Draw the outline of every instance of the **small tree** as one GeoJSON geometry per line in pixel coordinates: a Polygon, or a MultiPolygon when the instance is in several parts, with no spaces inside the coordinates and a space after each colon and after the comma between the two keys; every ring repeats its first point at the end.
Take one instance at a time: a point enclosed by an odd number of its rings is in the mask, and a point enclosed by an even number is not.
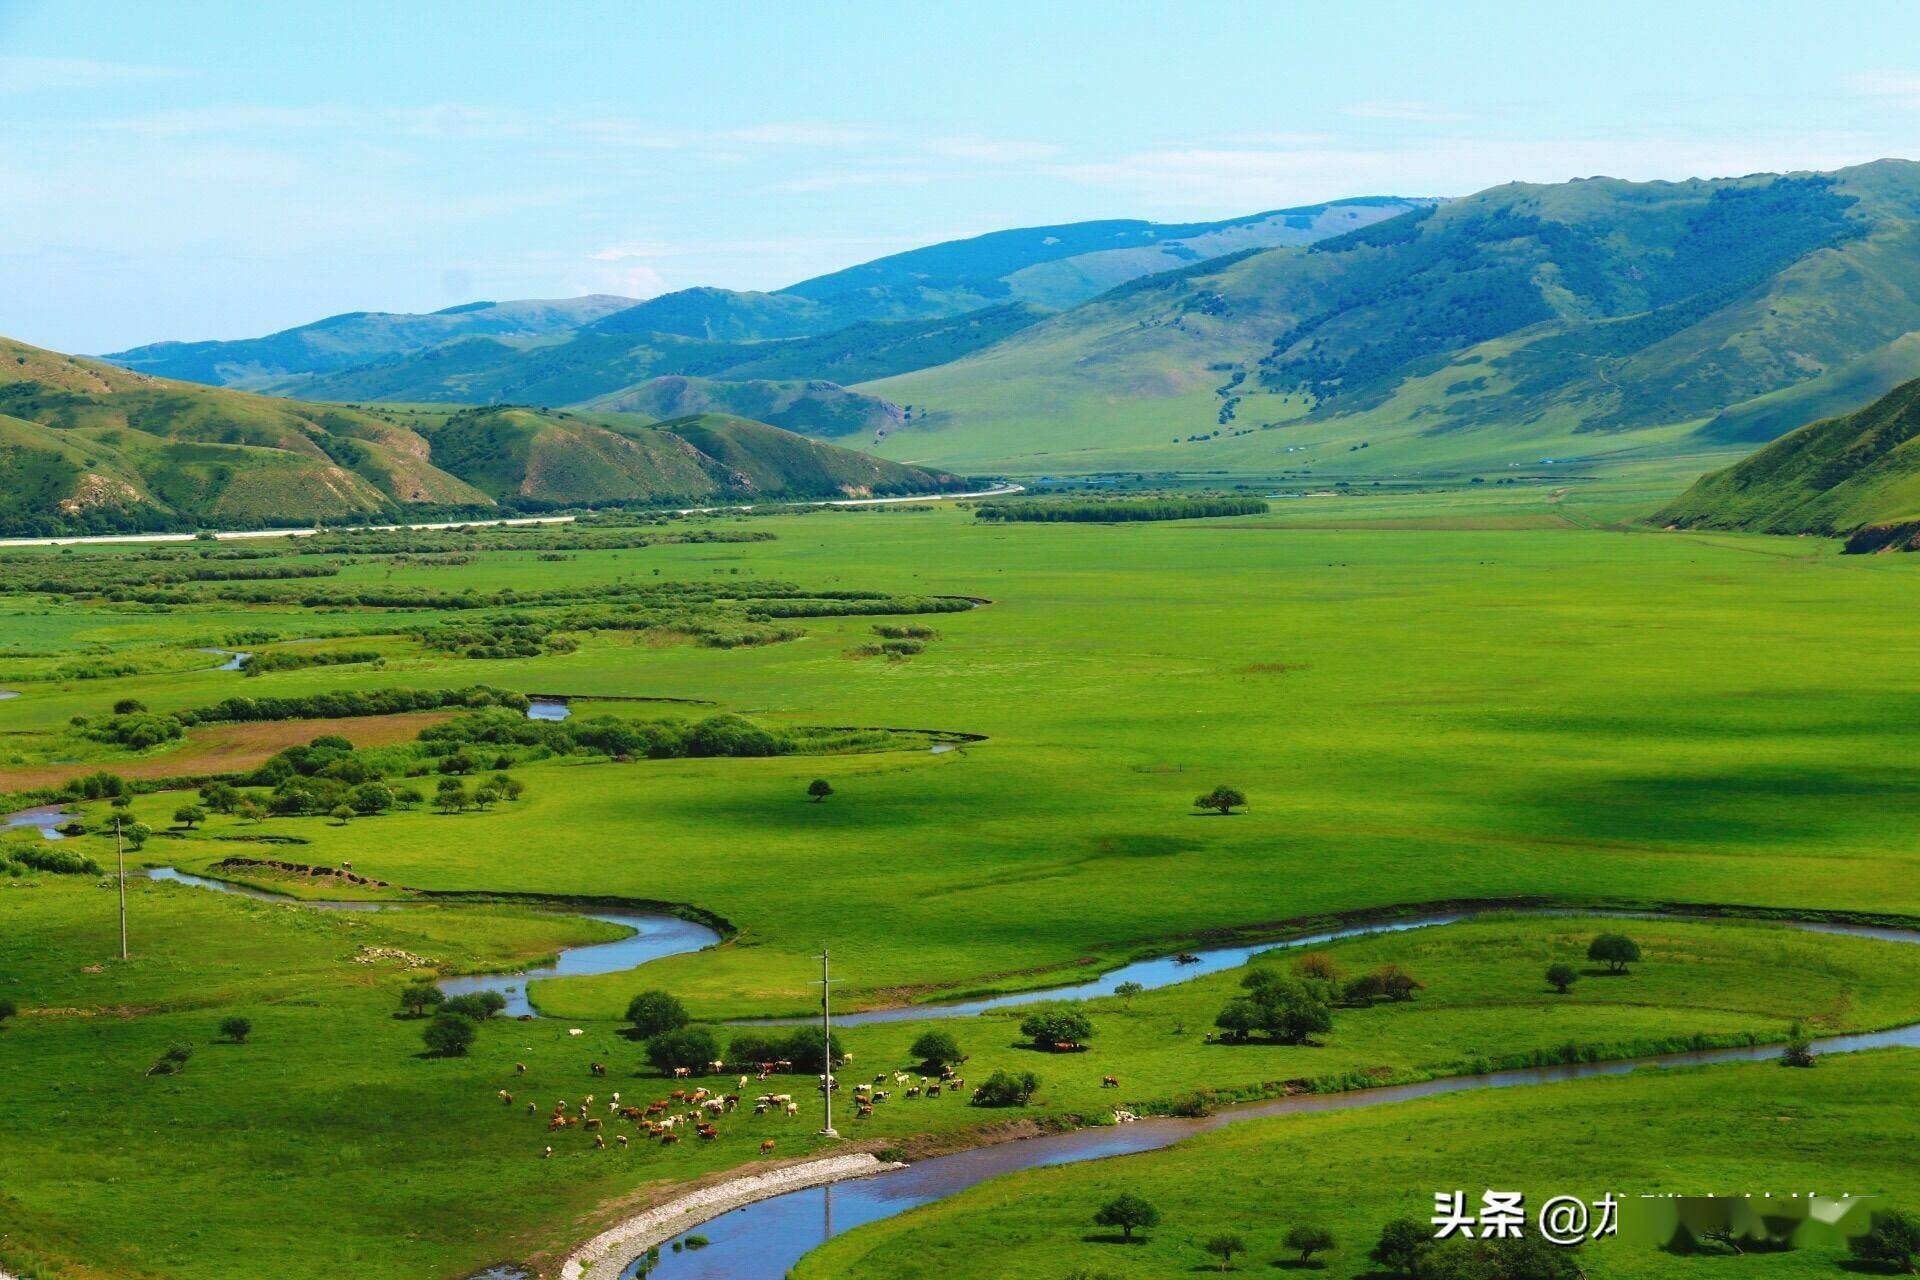
{"type": "Polygon", "coordinates": [[[431,982],[415,982],[401,990],[399,1000],[402,1012],[411,1017],[424,1016],[427,1011],[443,1004],[447,997],[431,982]]]}
{"type": "Polygon", "coordinates": [[[1335,1237],[1330,1229],[1318,1224],[1297,1224],[1288,1230],[1283,1239],[1284,1246],[1299,1253],[1299,1262],[1303,1265],[1310,1265],[1313,1253],[1335,1249],[1335,1237]]]}
{"type": "Polygon", "coordinates": [[[373,816],[385,812],[394,805],[394,795],[386,785],[377,781],[370,781],[355,786],[347,793],[346,802],[358,815],[373,816]]]}
{"type": "Polygon", "coordinates": [[[501,793],[490,783],[481,783],[472,794],[473,804],[482,811],[490,809],[492,805],[499,802],[502,798],[501,793]]]}
{"type": "Polygon", "coordinates": [[[264,820],[267,815],[266,809],[259,803],[251,799],[242,799],[235,804],[233,813],[243,821],[256,824],[264,820]]]}
{"type": "Polygon", "coordinates": [[[1145,989],[1141,983],[1134,981],[1127,981],[1119,984],[1115,987],[1114,994],[1130,1005],[1133,998],[1143,993],[1145,989]]]}
{"type": "Polygon", "coordinates": [[[930,1030],[917,1037],[909,1050],[914,1059],[932,1072],[960,1063],[964,1058],[959,1043],[952,1034],[943,1030],[930,1030]]]}
{"type": "Polygon", "coordinates": [[[1632,939],[1622,934],[1604,934],[1595,937],[1588,948],[1587,957],[1591,960],[1604,963],[1611,973],[1626,973],[1629,964],[1640,961],[1642,952],[1632,939]]]}
{"type": "Polygon", "coordinates": [[[434,1016],[423,1029],[423,1038],[429,1050],[438,1057],[464,1057],[477,1037],[478,1025],[474,1020],[459,1013],[443,1012],[434,1016]]]}
{"type": "Polygon", "coordinates": [[[681,1002],[669,993],[658,990],[647,990],[632,997],[626,1012],[626,1018],[640,1038],[647,1039],[685,1027],[691,1021],[681,1002]]]}
{"type": "Polygon", "coordinates": [[[1390,1273],[1403,1276],[1412,1276],[1419,1252],[1433,1240],[1432,1226],[1407,1218],[1391,1220],[1383,1227],[1379,1240],[1369,1253],[1369,1258],[1390,1273]]]}
{"type": "Polygon", "coordinates": [[[1578,979],[1578,971],[1573,965],[1565,962],[1557,962],[1546,968],[1545,979],[1559,994],[1567,994],[1578,979]]]}
{"type": "Polygon", "coordinates": [[[720,1058],[719,1042],[711,1031],[703,1027],[683,1026],[654,1036],[645,1044],[648,1061],[658,1070],[666,1074],[678,1068],[704,1073],[710,1063],[720,1058]]]}
{"type": "Polygon", "coordinates": [[[185,805],[176,809],[173,816],[176,823],[190,830],[206,819],[207,815],[207,810],[198,805],[185,805]]]}
{"type": "Polygon", "coordinates": [[[356,816],[353,808],[343,802],[335,806],[329,811],[329,815],[337,825],[346,825],[356,816]]]}
{"type": "Polygon", "coordinates": [[[1153,1205],[1140,1196],[1130,1193],[1124,1193],[1100,1207],[1093,1220],[1096,1225],[1120,1228],[1124,1241],[1132,1242],[1135,1229],[1150,1229],[1160,1223],[1160,1214],[1153,1205]]]}
{"type": "Polygon", "coordinates": [[[1020,1023],[1020,1030],[1038,1049],[1051,1050],[1062,1044],[1081,1044],[1093,1037],[1092,1024],[1085,1014],[1072,1007],[1043,1008],[1029,1015],[1020,1023]]]}
{"type": "Polygon", "coordinates": [[[1230,1231],[1212,1235],[1203,1246],[1207,1252],[1220,1258],[1220,1271],[1226,1271],[1230,1269],[1231,1258],[1238,1253],[1244,1253],[1247,1247],[1243,1237],[1230,1231]]]}
{"type": "Polygon", "coordinates": [[[143,713],[147,711],[147,707],[142,701],[132,698],[124,698],[115,702],[113,706],[113,714],[118,715],[130,715],[143,713]]]}
{"type": "Polygon", "coordinates": [[[1244,1042],[1264,1027],[1264,1017],[1261,1009],[1251,998],[1238,997],[1229,1001],[1215,1018],[1215,1026],[1226,1033],[1226,1039],[1232,1042],[1244,1042]]]}
{"type": "Polygon", "coordinates": [[[220,1035],[232,1043],[245,1043],[252,1031],[252,1025],[249,1019],[242,1016],[231,1016],[222,1020],[219,1026],[220,1035]]]}
{"type": "Polygon", "coordinates": [[[1292,967],[1295,975],[1305,980],[1325,981],[1329,983],[1339,982],[1341,976],[1338,965],[1332,956],[1324,952],[1307,952],[1296,959],[1292,967]]]}
{"type": "Polygon", "coordinates": [[[1802,1023],[1796,1019],[1790,1026],[1788,1038],[1782,1052],[1781,1061],[1783,1065],[1794,1067],[1811,1068],[1816,1064],[1811,1039],[1802,1023]]]}
{"type": "Polygon", "coordinates": [[[816,778],[808,786],[807,793],[815,803],[822,802],[835,792],[828,780],[816,778]]]}
{"type": "Polygon", "coordinates": [[[153,829],[144,822],[134,822],[123,826],[122,833],[129,847],[137,851],[143,848],[148,839],[153,835],[153,829]]]}
{"type": "Polygon", "coordinates": [[[1196,798],[1194,803],[1196,808],[1213,810],[1224,816],[1231,814],[1235,808],[1245,807],[1247,803],[1245,795],[1240,791],[1232,787],[1221,785],[1196,798]]]}
{"type": "Polygon", "coordinates": [[[1039,1088],[1039,1078],[1032,1072],[1012,1072],[997,1069],[974,1091],[971,1101],[974,1106],[991,1107],[1024,1106],[1039,1088]]]}
{"type": "Polygon", "coordinates": [[[410,786],[402,786],[395,789],[393,793],[396,802],[401,808],[411,809],[423,802],[424,796],[417,788],[410,786]]]}
{"type": "Polygon", "coordinates": [[[213,812],[232,813],[241,798],[241,794],[232,784],[222,781],[212,781],[199,788],[199,794],[204,805],[213,812]]]}
{"type": "Polygon", "coordinates": [[[1856,1258],[1905,1274],[1915,1274],[1920,1262],[1920,1219],[1903,1211],[1891,1210],[1872,1214],[1870,1231],[1848,1241],[1849,1250],[1856,1258]]]}

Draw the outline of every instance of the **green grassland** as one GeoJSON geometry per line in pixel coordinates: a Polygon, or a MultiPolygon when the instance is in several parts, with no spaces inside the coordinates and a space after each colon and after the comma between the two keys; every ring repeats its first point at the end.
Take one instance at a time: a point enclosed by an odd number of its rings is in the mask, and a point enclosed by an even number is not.
{"type": "MultiPolygon", "coordinates": [[[[23,592],[0,598],[1,743],[35,763],[84,749],[83,772],[207,751],[218,723],[141,754],[75,740],[71,721],[134,697],[156,712],[333,691],[489,687],[573,697],[575,715],[697,719],[725,709],[777,730],[892,728],[979,735],[944,754],[859,735],[863,750],[747,758],[514,757],[525,797],[481,812],[212,819],[169,832],[182,793],[140,794],[131,813],[160,831],[134,859],[200,870],[235,854],[339,865],[409,888],[617,896],[694,904],[738,928],[727,944],[625,975],[538,981],[532,998],[555,1018],[487,1027],[471,1060],[421,1060],[417,1026],[390,1017],[400,972],[354,959],[362,943],[397,947],[462,968],[518,963],[581,939],[576,925],[528,912],[414,907],[362,917],[321,916],[157,885],[135,886],[135,963],[113,962],[112,895],[85,877],[0,877],[0,966],[27,1015],[0,1029],[0,1114],[33,1141],[0,1143],[1,1259],[52,1276],[247,1275],[271,1239],[287,1274],[441,1275],[584,1238],[630,1193],[752,1159],[753,1134],[609,1158],[578,1144],[543,1162],[541,1131],[492,1097],[523,1059],[542,1104],[587,1091],[585,1061],[638,1062],[615,1021],[637,987],[667,987],[704,1018],[807,1011],[821,943],[831,944],[844,1007],[1053,985],[1209,938],[1275,936],[1291,921],[1437,900],[1539,898],[1920,915],[1920,778],[1911,762],[1910,565],[1899,557],[1845,557],[1833,543],[1738,533],[1664,533],[1636,524],[1678,488],[1668,463],[1651,460],[1600,480],[1281,499],[1266,516],[1120,526],[986,523],[960,507],[688,520],[673,530],[769,533],[772,540],[510,550],[276,553],[245,565],[329,564],[336,575],[288,582],[277,602],[244,603],[260,582],[199,582],[161,603],[23,592]],[[531,620],[555,615],[533,592],[594,596],[657,581],[747,599],[776,581],[803,591],[976,596],[984,606],[926,617],[805,616],[776,642],[722,649],[665,628],[580,631],[572,649],[473,659],[419,642],[420,630],[475,614],[445,602],[465,592],[521,594],[482,613],[531,620]],[[239,675],[194,648],[279,648],[317,636],[384,660],[239,675]],[[874,626],[906,620],[937,633],[910,657],[873,656],[874,626]],[[1190,802],[1218,782],[1248,793],[1245,813],[1202,817],[1190,802]],[[176,1039],[200,1046],[182,1076],[147,1080],[143,1067],[176,1039]],[[237,1007],[261,1028],[250,1046],[210,1044],[219,1014],[237,1007]],[[421,608],[354,604],[355,593],[401,591],[442,602],[421,608]],[[102,1231],[107,1196],[156,1209],[102,1231]],[[128,674],[65,671],[125,654],[128,674]]],[[[1411,1079],[1575,1047],[1613,1055],[1690,1040],[1775,1039],[1793,1017],[1827,1028],[1880,1026],[1910,1016],[1917,958],[1894,946],[1747,924],[1632,924],[1650,957],[1629,979],[1586,978],[1564,999],[1545,991],[1540,972],[1599,924],[1523,917],[1341,945],[1349,970],[1397,959],[1429,985],[1412,1004],[1342,1011],[1321,1047],[1206,1045],[1201,1038],[1236,974],[1095,1006],[1095,1051],[1057,1058],[1014,1047],[1013,1017],[962,1021],[970,1078],[1003,1064],[1042,1075],[1035,1119],[1211,1089],[1243,1095],[1289,1080],[1411,1079]]],[[[861,1136],[957,1135],[1000,1115],[949,1100],[881,1109],[861,1136]]],[[[6,565],[124,577],[129,549],[9,551],[6,565]]],[[[901,1024],[848,1031],[859,1066],[900,1061],[911,1033],[901,1024]]],[[[113,844],[96,832],[60,846],[106,862],[113,844]]],[[[306,740],[300,723],[265,723],[273,747],[306,740]]],[[[1839,1065],[1768,1080],[1825,1081],[1839,1065]]]]}
{"type": "MultiPolygon", "coordinates": [[[[1525,1191],[1533,1208],[1550,1196],[1804,1194],[1879,1196],[1884,1207],[1912,1207],[1920,1193],[1910,1152],[1918,1132],[1910,1097],[1920,1074],[1920,1053],[1898,1050],[1824,1061],[1816,1070],[1785,1075],[1775,1063],[1639,1072],[1629,1076],[1399,1103],[1367,1111],[1250,1121],[1158,1152],[1004,1176],[932,1206],[853,1231],[810,1254],[793,1273],[797,1280],[964,1280],[969,1277],[1045,1280],[1073,1273],[1128,1278],[1209,1272],[1219,1265],[1201,1246],[1219,1231],[1242,1234],[1251,1249],[1235,1263],[1241,1273],[1266,1273],[1295,1259],[1281,1242],[1288,1227],[1309,1222],[1330,1226],[1338,1242],[1317,1274],[1351,1278],[1378,1273],[1365,1254],[1390,1218],[1428,1219],[1435,1192],[1464,1189],[1472,1205],[1483,1188],[1525,1191]],[[1106,1242],[1091,1220],[1098,1207],[1124,1191],[1144,1196],[1160,1210],[1163,1223],[1134,1248],[1106,1242]]],[[[1775,1277],[1834,1276],[1845,1252],[1832,1247],[1737,1258],[1723,1248],[1690,1255],[1665,1252],[1623,1236],[1583,1248],[1579,1264],[1595,1277],[1716,1277],[1732,1269],[1775,1277]]]]}

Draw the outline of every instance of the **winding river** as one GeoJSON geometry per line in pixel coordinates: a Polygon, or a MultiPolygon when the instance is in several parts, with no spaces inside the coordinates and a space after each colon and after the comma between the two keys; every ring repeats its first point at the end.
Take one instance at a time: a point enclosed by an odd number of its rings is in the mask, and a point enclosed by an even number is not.
{"type": "MultiPolygon", "coordinates": [[[[925,1205],[1005,1173],[1157,1149],[1227,1125],[1289,1114],[1357,1109],[1452,1093],[1614,1076],[1641,1069],[1762,1060],[1778,1055],[1777,1045],[1702,1050],[1620,1060],[1516,1069],[1341,1093],[1307,1094],[1232,1106],[1200,1118],[1155,1118],[992,1145],[928,1159],[875,1177],[792,1192],[738,1208],[688,1230],[707,1239],[707,1248],[677,1252],[664,1247],[648,1277],[676,1280],[781,1280],[803,1255],[839,1233],[925,1205]]],[[[961,1017],[1034,1001],[1107,995],[1124,981],[1155,988],[1237,966],[1256,953],[1461,922],[1492,914],[1515,914],[1517,909],[1489,906],[1352,924],[1274,942],[1210,949],[1184,965],[1170,957],[1139,961],[1073,986],[946,1004],[874,1011],[846,1016],[842,1023],[961,1017]]],[[[547,968],[518,973],[454,978],[440,984],[450,993],[494,989],[509,997],[511,1012],[531,1012],[523,991],[528,978],[623,971],[656,958],[698,949],[719,940],[712,930],[671,916],[642,912],[557,907],[629,927],[635,932],[614,942],[567,949],[547,968]]],[[[378,910],[394,904],[301,900],[168,869],[150,871],[152,878],[323,909],[378,910]]],[[[1920,1022],[1880,1031],[1832,1036],[1816,1043],[1823,1054],[1896,1046],[1920,1048],[1920,1022]]],[[[1783,926],[1805,931],[1851,935],[1910,945],[1920,943],[1920,930],[1830,922],[1782,921],[1783,926]]],[[[1674,911],[1627,912],[1564,907],[1519,909],[1519,913],[1707,921],[1710,916],[1674,911]]],[[[644,1274],[636,1257],[619,1274],[627,1280],[644,1274]]]]}

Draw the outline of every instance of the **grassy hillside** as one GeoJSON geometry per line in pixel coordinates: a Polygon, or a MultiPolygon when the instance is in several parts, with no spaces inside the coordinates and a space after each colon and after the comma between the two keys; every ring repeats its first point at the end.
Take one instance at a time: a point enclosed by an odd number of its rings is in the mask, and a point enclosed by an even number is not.
{"type": "MultiPolygon", "coordinates": [[[[515,506],[765,495],[829,497],[932,491],[953,478],[886,463],[752,423],[716,428],[724,459],[708,455],[681,436],[618,413],[586,416],[521,409],[427,412],[312,404],[157,378],[0,339],[0,530],[20,534],[288,524],[412,512],[487,510],[502,502],[515,506]]],[[[803,389],[788,396],[790,409],[814,400],[877,404],[834,388],[831,394],[803,389]]]]}
{"type": "Polygon", "coordinates": [[[428,314],[349,312],[258,338],[227,341],[161,342],[110,354],[103,359],[145,373],[211,384],[259,388],[285,385],[301,376],[332,371],[382,357],[416,351],[465,336],[537,337],[570,330],[633,305],[635,300],[609,295],[591,295],[572,299],[471,303],[428,314]]]}
{"type": "Polygon", "coordinates": [[[826,498],[931,492],[961,485],[957,477],[911,468],[806,439],[776,427],[721,413],[699,413],[656,424],[615,413],[578,413],[510,407],[463,410],[423,429],[438,464],[494,499],[517,506],[591,504],[640,500],[750,500],[763,497],[826,498]]]}
{"type": "MultiPolygon", "coordinates": [[[[275,391],[317,399],[513,403],[553,406],[584,402],[652,377],[671,375],[737,379],[830,379],[841,383],[883,377],[958,359],[1031,324],[1044,310],[1077,303],[1118,283],[1243,248],[1304,244],[1364,227],[1424,203],[1396,198],[1363,198],[1212,223],[1168,224],[1117,220],[1011,230],[909,251],[769,293],[703,288],[681,290],[607,314],[539,331],[483,328],[475,322],[424,341],[368,346],[354,359],[311,365],[313,374],[262,382],[275,391]]],[[[206,354],[180,374],[221,381],[215,357],[232,364],[238,357],[225,350],[206,354]]]]}
{"type": "Polygon", "coordinates": [[[1898,525],[1920,520],[1920,446],[1913,443],[1920,432],[1920,382],[1909,382],[1862,410],[1802,427],[1728,469],[1704,477],[1655,518],[1674,525],[1785,533],[1844,534],[1870,526],[1898,525]]]}
{"type": "Polygon", "coordinates": [[[878,437],[904,423],[905,415],[897,405],[826,382],[728,381],[673,376],[655,379],[593,401],[586,408],[642,414],[655,419],[679,418],[707,412],[721,412],[752,419],[811,436],[835,438],[857,435],[878,437]]]}
{"type": "Polygon", "coordinates": [[[348,401],[515,403],[554,406],[586,403],[655,377],[682,376],[732,380],[829,378],[840,383],[879,377],[956,359],[1004,338],[1040,318],[1040,312],[1020,304],[934,320],[864,323],[818,337],[763,341],[709,340],[590,326],[562,340],[531,346],[478,337],[353,368],[306,382],[300,393],[322,399],[348,401]]]}
{"type": "Polygon", "coordinates": [[[1320,475],[1464,471],[1733,446],[1742,442],[1697,426],[1722,411],[1872,357],[1920,327],[1920,165],[1891,160],[1831,174],[1759,175],[1742,179],[1639,184],[1609,179],[1504,186],[1312,245],[1229,256],[1124,285],[954,364],[869,383],[863,388],[917,409],[912,429],[889,437],[890,456],[1040,469],[1296,465],[1320,475]]]}

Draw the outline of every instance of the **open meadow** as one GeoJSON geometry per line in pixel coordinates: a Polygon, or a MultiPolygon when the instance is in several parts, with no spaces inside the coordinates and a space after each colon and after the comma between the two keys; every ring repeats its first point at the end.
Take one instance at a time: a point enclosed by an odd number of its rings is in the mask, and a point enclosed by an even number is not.
{"type": "MultiPolygon", "coordinates": [[[[971,1084],[999,1069],[1036,1075],[1026,1106],[898,1098],[839,1125],[847,1140],[913,1152],[967,1145],[1011,1120],[1053,1127],[1190,1104],[1674,1050],[1875,1029],[1920,1019],[1920,947],[1784,929],[1769,914],[1902,922],[1920,915],[1920,771],[1911,754],[1911,575],[1904,557],[1843,557],[1829,541],[1651,530],[1629,523],[1673,491],[1662,472],[1585,487],[1526,485],[1281,500],[1266,515],[1129,525],[988,523],[953,505],[276,544],[9,550],[0,571],[0,776],[16,808],[59,806],[64,840],[24,825],[0,837],[0,970],[19,1015],[0,1023],[0,1103],[18,1140],[0,1147],[0,1262],[26,1276],[239,1278],[270,1249],[281,1275],[456,1276],[504,1259],[553,1260],[640,1198],[758,1158],[824,1150],[808,1076],[775,1075],[804,1111],[727,1122],[715,1141],[604,1150],[540,1123],[556,1100],[664,1090],[622,1017],[638,990],[671,991],[699,1023],[815,1010],[820,948],[832,949],[837,1011],[1070,986],[1129,960],[1279,938],[1334,917],[1369,918],[1436,904],[1562,906],[1573,916],[1501,915],[1324,947],[1345,975],[1397,964],[1423,984],[1411,1001],[1341,1003],[1310,1045],[1208,1042],[1245,969],[1089,1002],[1086,1053],[1036,1053],[1018,1027],[1026,1010],[845,1027],[849,1080],[914,1066],[910,1044],[931,1025],[956,1035],[971,1084]],[[619,928],[536,907],[568,902],[679,908],[723,939],[628,970],[532,980],[533,1021],[489,1021],[466,1056],[430,1058],[396,1000],[412,977],[528,967],[619,928]],[[140,836],[128,862],[390,909],[323,912],[137,879],[129,888],[133,958],[116,958],[114,820],[140,836]],[[1556,995],[1541,973],[1615,926],[1637,938],[1645,962],[1556,995]],[[1576,913],[1663,906],[1749,918],[1629,921],[1576,913]],[[566,721],[527,720],[523,695],[568,703],[566,721]],[[1193,802],[1221,784],[1247,798],[1225,816],[1193,802]],[[175,1074],[145,1075],[173,1043],[193,1050],[175,1074]],[[215,1035],[236,1013],[254,1023],[245,1045],[215,1035]]],[[[928,1274],[954,1257],[921,1215],[839,1242],[814,1274],[928,1274]]],[[[1251,1124],[1205,1143],[1299,1143],[1364,1165],[1390,1113],[1251,1124]]],[[[1006,1275],[1049,1275],[1078,1191],[993,1226],[1006,1275]]],[[[1094,1248],[1079,1263],[1129,1276],[1200,1262],[1188,1216],[1135,1255],[1094,1248]]],[[[1897,1057],[1797,1073],[1851,1109],[1897,1086],[1897,1057]]],[[[1517,1105],[1509,1092],[1419,1104],[1438,1126],[1517,1105]]],[[[1385,1199],[1336,1211],[1343,1240],[1385,1214],[1385,1199]]],[[[1644,1087],[1634,1080],[1579,1087],[1616,1100],[1644,1087]]],[[[1344,1248],[1334,1274],[1365,1270],[1344,1248]]]]}

